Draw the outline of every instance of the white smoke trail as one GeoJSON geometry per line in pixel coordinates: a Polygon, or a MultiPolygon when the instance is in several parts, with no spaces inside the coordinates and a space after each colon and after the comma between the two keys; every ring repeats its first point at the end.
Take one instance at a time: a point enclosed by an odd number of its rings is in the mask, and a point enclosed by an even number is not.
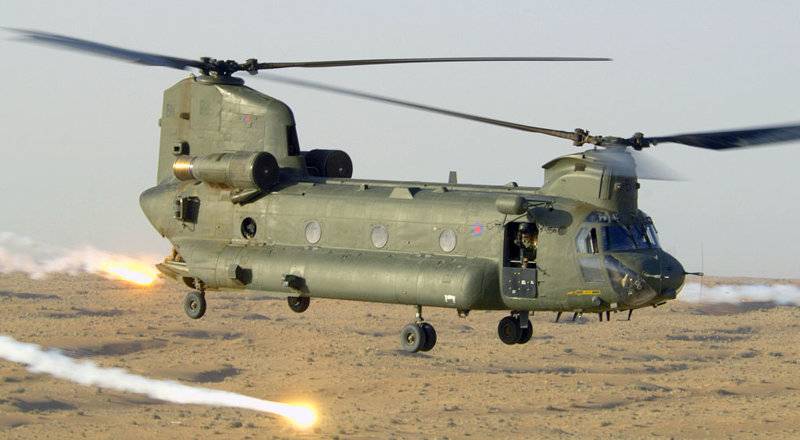
{"type": "Polygon", "coordinates": [[[90,246],[86,246],[76,249],[68,249],[52,246],[9,232],[0,232],[0,274],[19,272],[27,273],[31,278],[38,279],[53,273],[65,273],[75,275],[79,273],[91,273],[100,275],[110,279],[124,279],[140,284],[150,284],[156,279],[157,273],[152,264],[160,260],[155,256],[135,257],[137,258],[102,251],[90,246]]]}
{"type": "Polygon", "coordinates": [[[316,420],[316,414],[310,407],[263,400],[231,392],[190,386],[173,381],[152,379],[132,374],[121,368],[103,368],[90,361],[84,360],[80,361],[66,356],[55,350],[45,350],[38,345],[20,342],[9,336],[0,335],[0,358],[27,365],[27,369],[34,373],[42,373],[81,384],[120,391],[143,394],[155,399],[181,404],[194,404],[247,409],[271,413],[289,418],[296,426],[303,428],[311,427],[316,420]]]}
{"type": "Polygon", "coordinates": [[[682,301],[694,303],[727,303],[756,302],[773,302],[780,305],[800,305],[800,287],[786,284],[766,285],[719,285],[711,287],[706,286],[701,290],[699,283],[687,283],[677,298],[682,301]]]}

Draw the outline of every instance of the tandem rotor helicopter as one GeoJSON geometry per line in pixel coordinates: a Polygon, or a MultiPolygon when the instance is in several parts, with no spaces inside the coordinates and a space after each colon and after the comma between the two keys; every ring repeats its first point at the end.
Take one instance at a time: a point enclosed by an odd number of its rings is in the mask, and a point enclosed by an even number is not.
{"type": "Polygon", "coordinates": [[[189,318],[200,319],[206,311],[205,292],[221,290],[261,291],[286,297],[292,311],[305,312],[312,297],[410,305],[416,308],[416,320],[401,330],[401,347],[408,352],[431,351],[437,340],[436,330],[422,315],[423,306],[451,308],[464,318],[473,310],[507,310],[510,314],[499,321],[497,334],[504,344],[525,344],[532,336],[531,312],[542,311],[577,314],[594,312],[608,320],[611,312],[626,311],[660,305],[677,297],[687,274],[681,264],[661,248],[653,220],[638,208],[638,179],[652,177],[636,163],[631,152],[670,142],[706,149],[726,150],[800,139],[800,125],[650,137],[637,133],[630,137],[599,136],[582,129],[562,131],[503,121],[312,82],[269,76],[265,79],[566,139],[578,148],[590,144],[592,148],[545,162],[544,184],[540,187],[474,185],[458,183],[453,172],[448,183],[352,179],[352,161],[344,150],[301,149],[292,110],[282,102],[246,86],[236,72],[258,74],[261,70],[413,63],[527,61],[608,61],[604,58],[525,57],[502,58],[429,58],[291,62],[226,61],[207,58],[193,60],[139,52],[61,35],[30,30],[6,29],[25,41],[100,55],[144,65],[199,70],[199,75],[183,79],[164,92],[156,185],[140,194],[140,206],[153,227],[173,244],[173,251],[157,268],[164,274],[193,288],[182,303],[189,318]]]}

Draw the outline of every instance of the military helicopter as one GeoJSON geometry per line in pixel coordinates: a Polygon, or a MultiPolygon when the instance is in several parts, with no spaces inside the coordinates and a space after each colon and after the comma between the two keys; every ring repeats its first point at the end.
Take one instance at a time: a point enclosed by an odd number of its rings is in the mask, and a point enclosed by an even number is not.
{"type": "Polygon", "coordinates": [[[246,86],[234,73],[298,67],[307,68],[412,63],[525,61],[604,61],[608,58],[515,57],[511,58],[430,58],[289,62],[227,61],[205,58],[194,60],[145,53],[61,35],[29,30],[9,29],[25,41],[101,55],[139,64],[200,71],[164,91],[156,185],[140,194],[141,207],[154,229],[173,244],[173,251],[157,268],[165,275],[192,288],[182,303],[188,317],[199,320],[206,312],[205,292],[223,290],[258,291],[286,297],[290,309],[299,313],[308,309],[312,297],[410,305],[416,307],[416,319],[401,330],[401,347],[408,352],[430,351],[438,340],[434,327],[423,318],[422,307],[451,308],[464,318],[473,310],[509,310],[498,324],[498,336],[504,344],[526,344],[532,337],[531,313],[538,311],[579,314],[597,313],[601,321],[616,312],[655,307],[677,297],[687,274],[680,262],[662,249],[653,220],[638,208],[639,178],[650,177],[633,156],[636,152],[659,144],[674,143],[712,150],[726,150],[800,139],[800,125],[649,137],[639,133],[629,137],[598,136],[581,129],[562,131],[504,121],[307,81],[271,76],[266,79],[566,139],[578,147],[591,144],[592,148],[545,162],[542,187],[497,186],[461,184],[452,172],[448,183],[352,179],[353,165],[346,151],[327,149],[301,150],[292,110],[282,102],[246,86]]]}

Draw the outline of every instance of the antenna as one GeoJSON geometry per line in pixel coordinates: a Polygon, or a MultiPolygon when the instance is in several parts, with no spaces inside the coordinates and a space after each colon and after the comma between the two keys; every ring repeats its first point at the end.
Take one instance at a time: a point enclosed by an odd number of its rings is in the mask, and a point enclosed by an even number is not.
{"type": "Polygon", "coordinates": [[[703,291],[704,287],[704,250],[703,243],[701,240],[700,247],[701,270],[700,279],[700,288],[699,299],[702,304],[703,291]]]}

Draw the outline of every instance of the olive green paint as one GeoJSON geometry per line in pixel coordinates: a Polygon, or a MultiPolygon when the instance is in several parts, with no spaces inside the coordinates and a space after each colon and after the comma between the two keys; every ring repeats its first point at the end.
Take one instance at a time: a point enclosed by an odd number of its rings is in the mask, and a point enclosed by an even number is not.
{"type": "Polygon", "coordinates": [[[602,248],[594,256],[579,255],[575,239],[580,230],[593,225],[602,231],[602,224],[584,224],[584,218],[597,211],[626,223],[645,221],[646,216],[637,209],[638,183],[635,177],[619,177],[589,151],[557,158],[545,165],[545,181],[542,188],[421,182],[400,182],[314,177],[307,171],[304,156],[293,149],[291,135],[295,122],[289,106],[247,87],[234,78],[188,77],[165,91],[161,128],[157,185],[141,194],[141,207],[156,230],[173,244],[176,252],[158,267],[167,275],[206,290],[253,290],[288,296],[302,296],[455,308],[461,311],[485,309],[524,311],[540,310],[590,312],[625,310],[654,305],[675,297],[683,282],[683,267],[660,248],[614,253],[614,258],[633,271],[625,286],[647,281],[646,297],[611,284],[602,248]],[[280,167],[280,182],[266,192],[196,180],[180,181],[173,176],[173,165],[180,156],[199,157],[241,151],[263,151],[272,154],[280,167]],[[505,228],[528,223],[535,226],[535,258],[528,263],[536,284],[524,283],[519,286],[536,292],[524,295],[504,294],[506,255],[509,244],[505,228]],[[582,275],[579,258],[596,258],[603,276],[591,282],[582,275]],[[457,243],[449,253],[439,245],[444,230],[457,243]],[[246,220],[256,224],[255,234],[247,237],[242,226],[246,220]],[[176,199],[189,208],[176,216],[176,199]],[[376,242],[372,231],[377,227],[383,239],[376,242]]]}

